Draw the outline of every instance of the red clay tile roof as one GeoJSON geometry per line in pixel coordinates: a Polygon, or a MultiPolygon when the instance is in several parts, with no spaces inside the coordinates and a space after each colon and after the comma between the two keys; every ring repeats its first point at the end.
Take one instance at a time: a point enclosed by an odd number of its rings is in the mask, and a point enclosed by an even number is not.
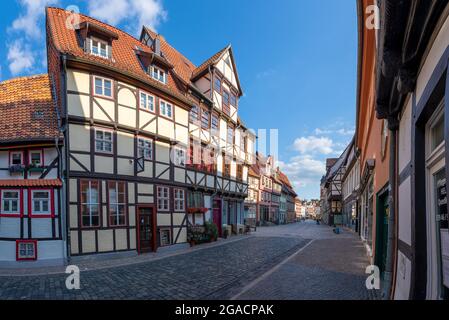
{"type": "Polygon", "coordinates": [[[59,136],[56,111],[52,93],[50,81],[48,75],[38,75],[34,76],[17,78],[5,81],[0,83],[0,142],[52,140],[59,136]]]}
{"type": "Polygon", "coordinates": [[[169,62],[174,65],[174,70],[176,73],[184,82],[189,83],[193,73],[196,68],[196,66],[177,50],[170,45],[166,40],[166,39],[149,28],[144,25],[144,29],[154,40],[157,36],[159,38],[161,45],[161,50],[164,54],[169,62]]]}
{"type": "MultiPolygon", "coordinates": [[[[177,85],[173,78],[172,72],[168,76],[168,84],[164,85],[153,79],[144,71],[136,55],[136,47],[140,47],[147,52],[153,52],[152,48],[145,45],[142,42],[128,34],[116,28],[90,17],[80,14],[80,23],[89,22],[94,24],[118,35],[118,39],[112,40],[112,60],[105,59],[86,53],[79,43],[75,29],[71,30],[66,27],[66,19],[70,16],[71,12],[59,8],[47,7],[47,20],[50,31],[50,36],[57,50],[61,53],[66,54],[85,61],[100,64],[106,67],[114,68],[116,70],[130,75],[164,92],[171,94],[187,104],[193,103],[177,85]]],[[[167,50],[168,59],[175,67],[177,72],[180,70],[179,63],[170,59],[172,51],[167,50]]],[[[162,45],[167,49],[167,44],[162,45]]]]}
{"type": "Polygon", "coordinates": [[[0,187],[62,187],[62,181],[59,179],[13,179],[9,180],[0,180],[0,187]]]}

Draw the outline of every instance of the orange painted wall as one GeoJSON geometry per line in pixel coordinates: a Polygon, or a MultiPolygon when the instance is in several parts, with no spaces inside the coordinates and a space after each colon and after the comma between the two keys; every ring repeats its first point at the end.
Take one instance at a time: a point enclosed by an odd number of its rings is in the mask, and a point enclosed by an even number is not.
{"type": "MultiPolygon", "coordinates": [[[[382,158],[382,140],[383,120],[377,119],[375,109],[376,94],[375,89],[376,85],[375,81],[376,65],[376,39],[375,30],[368,30],[363,21],[363,46],[362,61],[360,79],[359,115],[357,121],[358,130],[357,133],[356,145],[361,151],[360,161],[362,178],[364,174],[366,161],[370,159],[375,159],[374,182],[374,189],[375,195],[385,187],[389,179],[389,147],[387,138],[386,152],[382,158]]],[[[372,229],[373,239],[373,252],[375,252],[376,236],[376,197],[374,203],[373,230],[372,229]]],[[[363,0],[363,10],[365,13],[365,22],[367,17],[365,8],[375,2],[372,0],[363,0]]]]}

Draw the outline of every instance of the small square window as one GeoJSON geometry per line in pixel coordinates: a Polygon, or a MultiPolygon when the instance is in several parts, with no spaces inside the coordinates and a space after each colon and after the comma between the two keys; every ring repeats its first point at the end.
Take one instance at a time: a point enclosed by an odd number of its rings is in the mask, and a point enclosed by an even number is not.
{"type": "Polygon", "coordinates": [[[171,119],[173,118],[173,108],[172,104],[169,103],[162,100],[160,102],[160,115],[164,116],[171,119]]]}
{"type": "Polygon", "coordinates": [[[140,108],[149,111],[154,112],[154,106],[155,100],[154,96],[151,95],[144,92],[141,92],[140,95],[140,108]]]}
{"type": "Polygon", "coordinates": [[[18,215],[20,214],[21,206],[21,201],[20,194],[19,190],[2,190],[1,193],[1,203],[0,212],[1,214],[14,215],[18,215]]]}
{"type": "Polygon", "coordinates": [[[112,153],[113,149],[112,132],[98,129],[96,129],[95,132],[95,148],[96,152],[101,152],[112,153]]]}
{"type": "Polygon", "coordinates": [[[160,245],[162,246],[166,246],[171,245],[171,233],[170,229],[161,229],[160,232],[160,245]]]}
{"type": "Polygon", "coordinates": [[[143,157],[146,160],[152,160],[153,158],[153,141],[150,139],[142,138],[138,138],[138,157],[141,158],[143,157]]]}
{"type": "Polygon", "coordinates": [[[39,167],[43,166],[43,154],[42,150],[34,150],[29,152],[29,164],[35,167],[39,167]]]}
{"type": "Polygon", "coordinates": [[[32,240],[20,241],[20,240],[16,242],[16,260],[20,261],[23,260],[36,260],[37,258],[37,242],[32,240]]]}
{"type": "Polygon", "coordinates": [[[45,215],[52,214],[51,209],[51,203],[52,199],[49,190],[35,190],[31,191],[31,208],[32,210],[31,214],[34,215],[45,215]]]}

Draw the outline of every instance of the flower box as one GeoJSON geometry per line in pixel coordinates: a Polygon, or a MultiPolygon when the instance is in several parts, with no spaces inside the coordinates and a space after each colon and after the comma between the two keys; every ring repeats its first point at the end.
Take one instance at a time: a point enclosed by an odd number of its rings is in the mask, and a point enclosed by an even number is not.
{"type": "Polygon", "coordinates": [[[209,212],[207,208],[188,208],[187,211],[190,214],[201,214],[209,212]]]}
{"type": "Polygon", "coordinates": [[[11,174],[16,173],[23,173],[25,170],[25,166],[20,164],[16,164],[18,165],[13,165],[9,167],[9,171],[11,174]]]}

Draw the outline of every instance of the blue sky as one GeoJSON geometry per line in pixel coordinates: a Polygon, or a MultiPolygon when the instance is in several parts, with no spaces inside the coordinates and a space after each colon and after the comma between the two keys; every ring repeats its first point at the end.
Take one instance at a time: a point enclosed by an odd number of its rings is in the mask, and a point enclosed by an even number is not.
{"type": "Polygon", "coordinates": [[[0,37],[4,45],[0,47],[0,81],[17,76],[46,72],[44,6],[51,5],[65,8],[71,5],[79,6],[81,13],[88,14],[121,28],[138,37],[142,24],[149,25],[165,36],[168,41],[197,65],[228,44],[232,44],[241,81],[245,95],[240,102],[240,113],[247,126],[254,129],[279,129],[279,164],[293,182],[300,197],[307,199],[319,197],[319,181],[324,171],[324,158],[340,155],[354,132],[356,85],[357,39],[356,0],[285,0],[281,1],[251,0],[210,1],[204,0],[93,0],[89,1],[41,0],[16,0],[2,3],[2,10],[0,14],[0,37]]]}

